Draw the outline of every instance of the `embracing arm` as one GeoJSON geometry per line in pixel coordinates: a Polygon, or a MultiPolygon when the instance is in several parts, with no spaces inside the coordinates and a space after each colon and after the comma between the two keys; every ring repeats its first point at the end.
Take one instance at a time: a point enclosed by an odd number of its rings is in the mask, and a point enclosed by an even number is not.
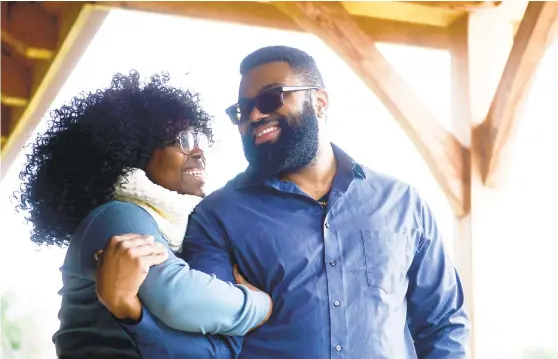
{"type": "MultiPolygon", "coordinates": [[[[234,260],[232,256],[232,249],[226,239],[226,234],[221,224],[210,211],[209,206],[202,202],[191,215],[187,232],[183,243],[181,257],[188,261],[193,268],[208,273],[213,273],[220,279],[226,281],[234,281],[234,260]]],[[[237,357],[241,350],[244,337],[236,336],[221,337],[237,357]]],[[[265,320],[270,317],[268,315],[265,320]]]]}
{"type": "Polygon", "coordinates": [[[418,357],[422,359],[464,359],[469,358],[469,348],[470,326],[468,317],[465,311],[463,291],[459,277],[448,255],[443,246],[443,242],[432,214],[427,206],[419,199],[417,214],[423,228],[422,234],[416,248],[414,259],[409,271],[408,308],[411,332],[415,341],[415,346],[418,357]]]}
{"type": "Polygon", "coordinates": [[[190,332],[209,333],[223,333],[231,335],[243,335],[264,320],[270,308],[269,299],[265,293],[252,291],[243,286],[238,286],[219,280],[214,276],[192,269],[185,261],[176,257],[168,248],[166,241],[162,238],[154,221],[148,213],[136,205],[119,202],[113,202],[97,215],[84,234],[83,253],[91,259],[95,251],[102,248],[110,237],[127,233],[134,233],[153,236],[156,242],[162,243],[168,251],[168,260],[162,264],[151,268],[139,291],[140,299],[150,312],[165,324],[176,329],[190,332]]]}
{"type": "MultiPolygon", "coordinates": [[[[213,280],[217,280],[215,276],[224,281],[233,281],[234,268],[230,249],[225,243],[223,230],[218,222],[205,212],[202,208],[198,207],[191,216],[186,237],[184,241],[182,255],[193,268],[209,273],[214,273],[213,280]]],[[[141,349],[144,359],[159,358],[180,358],[176,354],[185,351],[185,341],[180,339],[187,334],[168,328],[160,327],[157,319],[150,316],[149,311],[144,309],[140,328],[129,326],[141,349]]],[[[228,355],[236,358],[240,353],[243,337],[223,336],[204,336],[215,349],[224,359],[228,355]]],[[[186,296],[175,296],[172,300],[177,301],[177,307],[186,296]]],[[[208,357],[201,354],[195,358],[203,358],[208,357]]],[[[190,356],[186,355],[183,358],[192,357],[190,352],[190,356]]],[[[169,309],[168,314],[174,315],[169,309]]],[[[205,315],[206,313],[197,312],[201,315],[205,315]]],[[[150,272],[157,268],[153,267],[150,272]]]]}
{"type": "Polygon", "coordinates": [[[206,334],[243,335],[261,323],[267,317],[271,307],[270,300],[266,293],[259,291],[254,291],[243,285],[233,285],[234,278],[219,279],[214,275],[190,268],[189,264],[182,259],[176,257],[168,247],[169,257],[164,263],[151,268],[144,283],[140,286],[139,295],[142,302],[154,315],[171,328],[183,331],[198,332],[206,334]]]}

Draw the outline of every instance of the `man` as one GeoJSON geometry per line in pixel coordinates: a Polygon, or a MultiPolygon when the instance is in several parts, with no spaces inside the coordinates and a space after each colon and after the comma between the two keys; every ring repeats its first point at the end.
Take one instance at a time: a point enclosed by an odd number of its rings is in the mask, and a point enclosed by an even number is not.
{"type": "MultiPolygon", "coordinates": [[[[313,58],[301,50],[282,46],[260,48],[242,61],[238,104],[227,109],[227,113],[240,132],[249,168],[226,185],[203,200],[192,214],[184,243],[182,256],[192,267],[234,283],[233,268],[236,263],[248,281],[271,295],[274,304],[273,313],[266,324],[245,337],[225,337],[234,354],[244,359],[275,358],[321,359],[326,358],[385,358],[396,359],[419,358],[467,358],[469,354],[469,321],[464,309],[464,299],[460,281],[447,253],[430,209],[411,186],[356,164],[351,157],[330,142],[325,130],[329,96],[313,58]]],[[[149,345],[177,348],[188,340],[188,334],[178,335],[174,332],[149,345]]],[[[165,290],[174,290],[170,279],[164,279],[169,283],[165,290]]],[[[141,332],[142,322],[135,328],[141,332]]]]}

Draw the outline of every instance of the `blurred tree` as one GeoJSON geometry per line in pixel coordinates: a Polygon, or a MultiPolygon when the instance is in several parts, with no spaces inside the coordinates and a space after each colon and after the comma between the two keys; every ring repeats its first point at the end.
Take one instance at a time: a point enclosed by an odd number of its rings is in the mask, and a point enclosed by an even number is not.
{"type": "Polygon", "coordinates": [[[7,358],[15,357],[15,353],[21,348],[22,332],[21,327],[9,317],[9,310],[11,302],[13,302],[14,296],[12,292],[5,292],[0,295],[0,321],[1,345],[2,357],[7,358]]]}

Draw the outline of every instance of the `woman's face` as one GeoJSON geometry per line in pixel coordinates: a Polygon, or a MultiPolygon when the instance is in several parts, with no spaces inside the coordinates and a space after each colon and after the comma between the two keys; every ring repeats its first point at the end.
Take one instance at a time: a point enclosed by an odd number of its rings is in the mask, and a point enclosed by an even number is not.
{"type": "Polygon", "coordinates": [[[146,168],[146,173],[149,179],[155,183],[169,190],[178,192],[180,194],[188,194],[200,197],[205,197],[204,187],[205,183],[205,158],[204,151],[197,146],[190,146],[193,148],[182,148],[181,143],[176,144],[155,150],[146,168]]]}

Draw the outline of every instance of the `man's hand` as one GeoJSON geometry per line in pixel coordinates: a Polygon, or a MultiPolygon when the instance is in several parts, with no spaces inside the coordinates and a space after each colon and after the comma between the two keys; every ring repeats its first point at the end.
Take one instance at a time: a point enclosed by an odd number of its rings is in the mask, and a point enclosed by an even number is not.
{"type": "MultiPolygon", "coordinates": [[[[235,265],[233,271],[234,277],[237,284],[243,285],[250,289],[250,290],[262,292],[264,292],[250,283],[241,275],[238,269],[238,265],[235,265]]],[[[259,327],[265,323],[267,322],[271,315],[272,314],[273,304],[272,300],[269,294],[265,293],[267,296],[269,300],[270,304],[270,308],[268,313],[264,320],[251,330],[251,331],[259,327]]]]}
{"type": "Polygon", "coordinates": [[[163,263],[169,257],[166,248],[161,244],[155,242],[153,237],[134,234],[123,234],[125,235],[112,237],[104,251],[100,251],[95,254],[98,263],[97,268],[97,274],[96,289],[99,300],[113,315],[120,319],[126,319],[139,320],[141,316],[141,304],[137,295],[140,287],[146,277],[151,266],[163,263]]]}

